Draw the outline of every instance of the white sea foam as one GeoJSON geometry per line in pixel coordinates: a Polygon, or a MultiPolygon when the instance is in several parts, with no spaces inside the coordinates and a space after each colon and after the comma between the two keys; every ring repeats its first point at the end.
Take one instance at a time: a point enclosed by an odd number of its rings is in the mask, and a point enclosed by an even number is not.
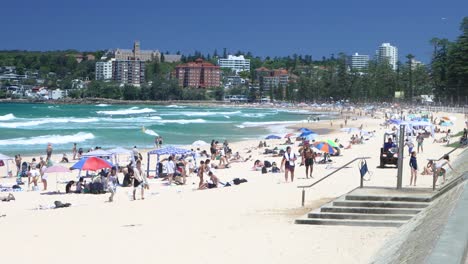
{"type": "Polygon", "coordinates": [[[97,122],[100,120],[96,118],[42,118],[35,120],[18,122],[0,123],[0,127],[9,128],[30,127],[38,126],[41,125],[45,124],[70,123],[88,123],[97,122]]]}
{"type": "Polygon", "coordinates": [[[105,111],[99,111],[95,112],[98,114],[111,115],[124,115],[139,114],[157,112],[153,109],[147,108],[140,109],[137,107],[131,107],[133,108],[119,110],[105,111]]]}
{"type": "Polygon", "coordinates": [[[150,129],[144,129],[144,131],[143,129],[144,133],[152,136],[159,136],[159,134],[154,131],[150,129]]]}
{"type": "Polygon", "coordinates": [[[17,118],[11,113],[5,115],[1,116],[0,117],[0,121],[6,121],[11,120],[17,118]]]}
{"type": "Polygon", "coordinates": [[[83,142],[90,139],[94,139],[96,137],[91,133],[80,132],[73,135],[53,135],[41,136],[26,138],[23,137],[19,138],[14,138],[10,139],[0,140],[0,146],[11,145],[45,145],[49,143],[56,144],[65,144],[79,142],[83,142]]]}
{"type": "Polygon", "coordinates": [[[245,126],[243,125],[236,125],[236,127],[241,128],[245,128],[245,126]]]}
{"type": "Polygon", "coordinates": [[[242,125],[246,127],[265,127],[274,125],[293,124],[299,123],[302,122],[307,122],[307,120],[300,120],[298,121],[278,121],[260,122],[243,122],[242,125]]]}
{"type": "Polygon", "coordinates": [[[155,120],[160,120],[163,119],[159,116],[152,116],[148,119],[155,120]]]}
{"type": "Polygon", "coordinates": [[[241,111],[221,112],[215,112],[217,111],[209,112],[192,112],[184,111],[184,112],[164,113],[160,114],[163,116],[178,116],[182,115],[190,117],[195,117],[200,116],[198,117],[211,116],[223,116],[238,115],[242,113],[241,111]]]}
{"type": "Polygon", "coordinates": [[[165,107],[169,108],[186,108],[186,106],[172,105],[169,105],[165,107]]]}
{"type": "Polygon", "coordinates": [[[199,123],[206,123],[207,121],[203,119],[187,119],[189,120],[184,119],[180,119],[178,120],[161,120],[157,122],[160,123],[173,123],[182,124],[199,123]]]}
{"type": "Polygon", "coordinates": [[[108,104],[99,104],[95,106],[99,107],[107,107],[111,105],[108,104]]]}

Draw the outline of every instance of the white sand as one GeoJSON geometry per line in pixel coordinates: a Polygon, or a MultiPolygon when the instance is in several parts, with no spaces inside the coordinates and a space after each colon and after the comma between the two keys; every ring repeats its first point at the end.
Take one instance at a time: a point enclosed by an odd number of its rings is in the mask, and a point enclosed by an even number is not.
{"type": "MultiPolygon", "coordinates": [[[[195,190],[199,178],[189,178],[187,186],[165,186],[158,180],[150,180],[151,189],[147,191],[145,200],[129,201],[130,188],[118,188],[115,203],[106,203],[108,195],[73,194],[47,195],[37,192],[29,191],[14,193],[16,200],[9,203],[0,202],[0,215],[7,214],[0,218],[0,235],[1,263],[242,263],[366,263],[387,238],[398,230],[393,228],[294,225],[294,220],[326,202],[359,186],[359,175],[356,163],[352,165],[307,191],[305,208],[300,207],[301,192],[297,185],[309,184],[332,171],[324,165],[316,165],[314,169],[315,180],[304,180],[304,167],[296,167],[297,179],[292,183],[284,183],[283,174],[262,174],[251,170],[253,160],[246,163],[234,163],[230,169],[215,171],[222,180],[231,180],[236,177],[245,178],[250,182],[236,186],[207,190],[195,190]],[[72,207],[63,209],[33,210],[40,205],[52,205],[55,200],[73,203],[72,207]]],[[[396,186],[396,169],[377,169],[379,152],[383,138],[383,129],[378,125],[383,120],[367,118],[348,122],[348,127],[357,127],[363,123],[365,129],[377,131],[376,136],[365,143],[343,151],[341,157],[334,157],[332,167],[337,167],[356,157],[369,156],[368,165],[374,176],[365,186],[396,186]]],[[[418,155],[419,167],[425,166],[427,158],[438,158],[450,149],[440,144],[432,144],[432,138],[424,141],[424,153],[418,155]]],[[[246,150],[256,146],[258,142],[247,141],[231,144],[234,151],[240,151],[243,156],[247,156],[246,150]]],[[[432,180],[431,176],[418,176],[418,188],[431,187],[432,180]]],[[[260,154],[261,150],[252,150],[253,159],[276,161],[280,165],[280,158],[266,157],[260,154]]],[[[336,131],[325,138],[338,138],[344,143],[352,135],[336,131]]],[[[458,118],[452,131],[457,132],[463,129],[463,115],[454,115],[458,118]]],[[[403,186],[409,185],[409,167],[405,158],[403,186]]],[[[78,175],[75,171],[69,174],[59,174],[59,179],[74,179],[78,175]]],[[[55,173],[49,176],[49,190],[55,190],[55,173]]],[[[13,178],[0,178],[0,184],[14,183],[13,178]]],[[[269,146],[279,144],[285,140],[268,141],[269,146]]],[[[452,161],[460,151],[451,154],[452,161]]],[[[57,155],[52,158],[57,162],[61,157],[57,155]]],[[[64,192],[64,184],[58,187],[64,192]]],[[[341,122],[335,121],[335,127],[341,122]]],[[[63,166],[72,166],[72,162],[63,166]]],[[[31,157],[22,159],[29,161],[31,157]]]]}

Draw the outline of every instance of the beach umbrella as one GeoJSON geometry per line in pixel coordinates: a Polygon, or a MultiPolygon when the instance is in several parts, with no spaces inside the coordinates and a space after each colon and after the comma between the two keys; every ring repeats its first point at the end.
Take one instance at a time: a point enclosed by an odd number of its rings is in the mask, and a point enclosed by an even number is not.
{"type": "Polygon", "coordinates": [[[44,170],[44,173],[57,173],[66,172],[70,172],[70,170],[69,169],[62,166],[56,165],[48,167],[44,170]]]}
{"type": "Polygon", "coordinates": [[[300,137],[305,137],[309,135],[313,134],[317,135],[318,134],[314,132],[309,130],[309,131],[302,132],[299,136],[300,137]]]}
{"type": "Polygon", "coordinates": [[[305,139],[310,141],[315,140],[318,136],[318,134],[313,133],[308,135],[307,135],[302,138],[306,138],[305,139]]]}
{"type": "Polygon", "coordinates": [[[315,148],[321,151],[331,154],[335,153],[335,151],[333,147],[329,144],[325,142],[317,142],[313,144],[315,148]]]}
{"type": "Polygon", "coordinates": [[[83,158],[72,166],[71,169],[89,170],[96,171],[105,168],[112,168],[113,164],[103,159],[96,157],[90,157],[88,158],[83,158]]]}
{"type": "Polygon", "coordinates": [[[299,130],[300,132],[304,132],[311,131],[310,129],[304,128],[300,128],[299,130]]]}
{"type": "Polygon", "coordinates": [[[269,135],[264,139],[280,139],[282,138],[276,135],[269,135]]]}
{"type": "Polygon", "coordinates": [[[63,167],[64,166],[52,165],[54,166],[47,167],[44,171],[44,173],[55,173],[56,179],[56,189],[58,193],[58,173],[70,173],[70,169],[63,167]]]}
{"type": "Polygon", "coordinates": [[[194,146],[205,146],[210,144],[202,140],[198,140],[196,141],[195,141],[191,144],[194,146]]]}
{"type": "Polygon", "coordinates": [[[285,135],[284,138],[288,138],[292,137],[296,135],[295,133],[289,133],[285,135]]]}
{"type": "Polygon", "coordinates": [[[335,148],[339,148],[339,145],[334,141],[330,139],[327,139],[323,141],[327,143],[330,145],[335,148]]]}

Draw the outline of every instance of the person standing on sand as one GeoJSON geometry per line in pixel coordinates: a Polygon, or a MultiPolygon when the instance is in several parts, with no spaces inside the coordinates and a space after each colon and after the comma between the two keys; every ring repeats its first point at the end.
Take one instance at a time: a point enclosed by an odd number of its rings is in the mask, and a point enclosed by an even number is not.
{"type": "Polygon", "coordinates": [[[419,132],[417,138],[416,136],[417,146],[417,152],[419,153],[421,149],[421,152],[423,152],[423,146],[424,136],[420,133],[419,132]]]}
{"type": "Polygon", "coordinates": [[[167,168],[168,182],[169,187],[172,183],[173,178],[175,171],[175,164],[173,160],[175,158],[171,155],[168,160],[167,164],[166,165],[167,168]]]}
{"type": "Polygon", "coordinates": [[[53,144],[49,143],[46,150],[46,154],[47,156],[46,161],[48,162],[51,158],[53,150],[52,145],[53,144]]]}
{"type": "Polygon", "coordinates": [[[413,183],[413,178],[414,180],[414,186],[416,186],[416,182],[417,178],[418,169],[416,155],[416,151],[412,151],[409,163],[411,170],[410,187],[413,183]]]}
{"type": "Polygon", "coordinates": [[[304,142],[304,147],[302,151],[302,159],[305,166],[306,174],[306,178],[308,179],[310,175],[310,178],[313,178],[312,174],[313,172],[313,167],[315,155],[314,151],[310,148],[310,143],[307,141],[304,142]],[[309,173],[309,167],[310,169],[310,174],[309,173]]]}
{"type": "Polygon", "coordinates": [[[293,153],[291,153],[291,148],[292,147],[288,146],[282,160],[281,167],[282,169],[284,165],[285,177],[285,181],[288,182],[288,177],[289,171],[291,174],[291,182],[295,181],[294,180],[294,176],[295,162],[297,159],[296,155],[293,153]]]}
{"type": "Polygon", "coordinates": [[[197,174],[200,179],[199,186],[199,188],[200,190],[204,182],[203,180],[205,165],[205,163],[202,159],[200,162],[200,166],[199,166],[197,174]]]}
{"type": "Polygon", "coordinates": [[[18,155],[15,155],[15,163],[17,170],[16,175],[19,175],[20,173],[21,167],[21,163],[22,159],[20,154],[16,154],[18,155]]]}
{"type": "Polygon", "coordinates": [[[75,142],[72,149],[73,156],[73,160],[76,160],[77,150],[77,145],[75,142]]]}
{"type": "Polygon", "coordinates": [[[134,181],[137,181],[138,184],[136,186],[134,183],[133,195],[133,199],[136,200],[136,190],[137,188],[141,188],[141,199],[144,200],[144,190],[147,186],[147,178],[146,173],[142,170],[141,165],[141,160],[137,160],[136,164],[136,168],[134,171],[134,181]]]}

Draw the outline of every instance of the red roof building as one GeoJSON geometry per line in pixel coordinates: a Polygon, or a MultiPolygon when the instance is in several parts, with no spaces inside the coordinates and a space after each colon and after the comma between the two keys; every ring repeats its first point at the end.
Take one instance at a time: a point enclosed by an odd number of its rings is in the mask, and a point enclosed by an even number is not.
{"type": "Polygon", "coordinates": [[[201,59],[197,59],[195,62],[191,62],[184,64],[178,65],[175,69],[175,76],[178,81],[179,87],[200,88],[208,88],[219,87],[221,84],[221,71],[219,66],[216,66],[209,62],[205,62],[201,59]]]}

